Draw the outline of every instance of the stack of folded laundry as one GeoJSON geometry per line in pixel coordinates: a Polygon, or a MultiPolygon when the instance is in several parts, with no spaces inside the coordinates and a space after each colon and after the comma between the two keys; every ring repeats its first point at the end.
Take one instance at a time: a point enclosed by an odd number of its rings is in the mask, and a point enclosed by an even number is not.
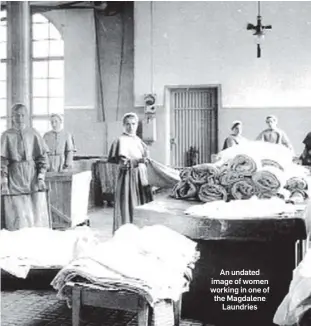
{"type": "Polygon", "coordinates": [[[89,247],[82,246],[83,250],[77,254],[75,259],[62,269],[51,283],[58,292],[58,298],[70,300],[70,294],[65,290],[68,282],[82,282],[94,284],[108,290],[130,291],[142,295],[152,307],[159,300],[169,299],[177,301],[182,293],[188,290],[192,275],[192,271],[195,263],[199,257],[195,242],[164,226],[158,225],[146,227],[140,229],[132,224],[127,224],[119,228],[112,239],[89,247]]]}

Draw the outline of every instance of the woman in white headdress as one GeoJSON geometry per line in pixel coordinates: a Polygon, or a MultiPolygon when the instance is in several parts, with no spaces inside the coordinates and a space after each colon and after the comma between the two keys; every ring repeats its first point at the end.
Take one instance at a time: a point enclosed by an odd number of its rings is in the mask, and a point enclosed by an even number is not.
{"type": "Polygon", "coordinates": [[[52,130],[48,132],[44,135],[44,139],[47,145],[49,150],[48,155],[49,161],[49,165],[48,172],[60,172],[68,170],[72,168],[73,162],[73,157],[75,149],[73,138],[71,134],[65,131],[62,127],[62,119],[61,115],[57,114],[52,114],[50,119],[52,130]]]}
{"type": "Polygon", "coordinates": [[[114,232],[121,226],[127,223],[133,223],[133,218],[134,208],[139,205],[152,201],[153,199],[151,188],[148,182],[146,163],[148,163],[148,150],[147,146],[136,134],[139,119],[135,113],[126,113],[123,118],[123,123],[124,131],[120,137],[116,140],[115,140],[110,149],[108,160],[111,163],[118,164],[119,168],[116,184],[115,193],[114,218],[113,231],[114,232]]]}
{"type": "Polygon", "coordinates": [[[242,122],[240,121],[233,121],[231,129],[232,133],[225,139],[223,147],[223,150],[230,147],[241,144],[245,143],[247,140],[242,135],[242,122]]]}
{"type": "Polygon", "coordinates": [[[266,122],[268,126],[268,128],[264,130],[260,133],[256,139],[257,140],[268,142],[276,144],[280,144],[285,146],[291,150],[293,150],[293,148],[290,141],[285,132],[277,127],[277,119],[274,115],[270,115],[266,117],[266,122]]]}

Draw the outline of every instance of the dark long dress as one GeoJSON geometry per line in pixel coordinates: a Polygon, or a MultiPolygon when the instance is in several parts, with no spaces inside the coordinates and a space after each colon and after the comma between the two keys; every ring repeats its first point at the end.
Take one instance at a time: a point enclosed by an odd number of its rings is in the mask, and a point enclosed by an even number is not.
{"type": "Polygon", "coordinates": [[[38,192],[38,174],[45,174],[47,164],[46,147],[42,138],[37,131],[31,128],[26,128],[22,130],[11,128],[4,132],[1,137],[1,177],[8,180],[9,195],[2,195],[2,201],[1,214],[5,223],[5,227],[9,230],[17,230],[24,227],[49,227],[49,221],[47,201],[45,192],[38,192]]]}
{"type": "Polygon", "coordinates": [[[152,193],[150,185],[146,183],[147,174],[146,165],[138,161],[147,156],[147,147],[139,137],[130,135],[124,133],[113,143],[110,149],[108,160],[108,162],[118,164],[119,166],[115,190],[115,199],[114,214],[113,233],[121,226],[127,223],[133,223],[133,218],[134,208],[139,205],[152,201],[153,199],[152,193]],[[123,165],[124,160],[129,160],[128,167],[123,165]]]}

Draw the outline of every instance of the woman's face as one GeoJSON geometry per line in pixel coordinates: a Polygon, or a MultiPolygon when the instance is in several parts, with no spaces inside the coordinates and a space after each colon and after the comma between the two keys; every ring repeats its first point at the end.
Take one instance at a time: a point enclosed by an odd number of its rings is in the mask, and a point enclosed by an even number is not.
{"type": "Polygon", "coordinates": [[[235,126],[235,128],[233,128],[233,134],[236,135],[240,135],[242,132],[242,127],[239,123],[239,125],[235,126]]]}
{"type": "Polygon", "coordinates": [[[13,119],[14,126],[19,129],[23,129],[26,125],[27,114],[26,110],[22,107],[21,107],[14,112],[13,119]]]}
{"type": "Polygon", "coordinates": [[[126,118],[124,124],[125,132],[132,135],[136,135],[137,127],[138,127],[138,123],[136,119],[132,117],[128,117],[130,118],[126,118]]]}
{"type": "Polygon", "coordinates": [[[53,130],[57,131],[61,129],[61,121],[58,117],[54,116],[51,119],[51,125],[53,130]]]}
{"type": "Polygon", "coordinates": [[[267,124],[270,129],[275,129],[277,124],[278,123],[274,120],[276,119],[270,118],[269,117],[266,121],[267,124]]]}

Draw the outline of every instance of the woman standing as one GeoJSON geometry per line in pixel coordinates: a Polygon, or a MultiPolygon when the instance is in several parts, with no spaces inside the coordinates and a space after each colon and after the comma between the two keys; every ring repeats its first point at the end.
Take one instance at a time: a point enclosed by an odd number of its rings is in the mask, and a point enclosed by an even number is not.
{"type": "Polygon", "coordinates": [[[133,218],[134,208],[139,205],[152,201],[153,199],[151,188],[148,182],[146,164],[148,161],[148,153],[147,146],[136,134],[138,123],[138,116],[134,113],[126,113],[123,118],[123,122],[124,132],[112,145],[109,153],[108,162],[118,164],[119,166],[115,191],[114,221],[113,226],[113,232],[115,232],[118,228],[124,224],[133,222],[133,218]]]}
{"type": "Polygon", "coordinates": [[[268,128],[262,131],[258,136],[256,140],[258,140],[272,143],[276,144],[280,144],[285,146],[291,150],[293,152],[293,148],[288,137],[287,136],[285,132],[277,127],[277,122],[278,122],[276,117],[272,115],[266,117],[266,123],[268,126],[268,128]]]}
{"type": "Polygon", "coordinates": [[[224,142],[223,149],[223,150],[233,146],[238,145],[242,143],[246,142],[246,137],[245,139],[242,135],[242,122],[240,121],[234,121],[231,128],[232,132],[232,134],[227,137],[224,142]]]}
{"type": "Polygon", "coordinates": [[[65,171],[72,168],[73,162],[73,156],[75,149],[72,135],[64,130],[63,131],[62,124],[62,117],[58,114],[51,114],[51,122],[52,130],[48,132],[44,135],[44,139],[49,149],[48,157],[49,159],[49,165],[48,172],[60,172],[65,171]]]}
{"type": "Polygon", "coordinates": [[[42,138],[36,130],[27,126],[28,114],[26,107],[22,104],[16,104],[12,107],[13,127],[5,131],[1,137],[1,192],[3,203],[1,207],[1,213],[5,224],[5,228],[12,231],[27,227],[50,227],[44,179],[47,165],[46,146],[42,138]]]}

